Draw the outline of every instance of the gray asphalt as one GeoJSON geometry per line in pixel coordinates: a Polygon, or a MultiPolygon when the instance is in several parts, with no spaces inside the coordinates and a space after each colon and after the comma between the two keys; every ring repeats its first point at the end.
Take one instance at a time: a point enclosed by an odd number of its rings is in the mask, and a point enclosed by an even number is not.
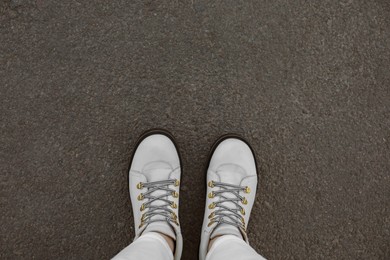
{"type": "Polygon", "coordinates": [[[124,1],[3,0],[0,4],[0,232],[0,259],[108,259],[130,243],[134,234],[132,213],[127,188],[127,171],[132,151],[139,135],[149,128],[160,127],[171,131],[176,137],[183,160],[183,171],[180,213],[185,245],[183,259],[196,259],[203,213],[205,192],[204,169],[211,144],[223,133],[237,133],[248,139],[256,151],[260,180],[257,198],[249,226],[249,238],[253,247],[268,259],[390,259],[390,2],[386,0],[289,1],[285,0],[236,0],[214,1],[198,0],[124,1]]]}

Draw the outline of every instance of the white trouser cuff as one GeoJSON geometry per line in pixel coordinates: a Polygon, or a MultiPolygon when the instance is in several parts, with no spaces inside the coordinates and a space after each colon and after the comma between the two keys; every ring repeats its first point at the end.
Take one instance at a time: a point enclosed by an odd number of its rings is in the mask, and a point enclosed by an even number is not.
{"type": "Polygon", "coordinates": [[[222,259],[225,260],[234,260],[238,259],[243,260],[266,260],[260,255],[242,239],[241,239],[236,236],[232,235],[223,235],[215,240],[209,251],[206,256],[206,260],[218,260],[222,259]]]}
{"type": "Polygon", "coordinates": [[[113,260],[134,260],[132,259],[143,260],[157,259],[166,260],[173,260],[173,255],[172,251],[169,246],[167,241],[160,235],[154,232],[149,232],[142,235],[131,244],[124,249],[113,258],[113,260]]]}

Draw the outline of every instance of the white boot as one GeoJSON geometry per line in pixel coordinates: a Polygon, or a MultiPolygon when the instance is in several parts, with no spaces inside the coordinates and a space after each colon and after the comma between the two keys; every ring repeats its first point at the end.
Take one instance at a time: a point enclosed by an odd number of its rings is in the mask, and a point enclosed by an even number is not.
{"type": "Polygon", "coordinates": [[[134,219],[135,229],[135,240],[143,234],[150,232],[156,232],[164,234],[172,238],[176,241],[174,256],[174,260],[179,260],[182,254],[183,242],[178,218],[181,169],[180,159],[172,137],[169,133],[159,130],[154,130],[141,136],[139,143],[134,153],[129,173],[129,187],[134,219]]]}
{"type": "Polygon", "coordinates": [[[199,260],[205,260],[207,253],[210,240],[217,236],[228,235],[233,235],[241,238],[248,243],[248,239],[246,234],[246,230],[255,197],[258,177],[257,176],[256,164],[253,152],[247,143],[237,136],[224,136],[216,142],[213,148],[207,172],[207,194],[205,212],[201,236],[201,241],[199,251],[199,260]]]}

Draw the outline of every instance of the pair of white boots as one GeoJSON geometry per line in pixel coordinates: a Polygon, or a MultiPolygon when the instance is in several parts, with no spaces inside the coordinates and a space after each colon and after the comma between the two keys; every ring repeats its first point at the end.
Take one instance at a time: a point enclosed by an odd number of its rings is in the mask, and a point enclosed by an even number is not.
{"type": "MultiPolygon", "coordinates": [[[[135,225],[135,240],[143,234],[150,232],[158,232],[170,237],[175,241],[174,259],[179,260],[181,256],[183,247],[183,240],[180,227],[179,217],[179,202],[181,171],[181,161],[173,137],[168,132],[161,130],[153,130],[142,135],[135,150],[129,173],[129,187],[135,225]]],[[[234,235],[248,242],[246,230],[255,197],[258,177],[257,176],[256,164],[253,152],[247,143],[239,136],[227,135],[220,138],[214,145],[211,152],[207,173],[207,196],[199,252],[199,260],[205,260],[210,240],[216,237],[226,235],[234,235]]]]}

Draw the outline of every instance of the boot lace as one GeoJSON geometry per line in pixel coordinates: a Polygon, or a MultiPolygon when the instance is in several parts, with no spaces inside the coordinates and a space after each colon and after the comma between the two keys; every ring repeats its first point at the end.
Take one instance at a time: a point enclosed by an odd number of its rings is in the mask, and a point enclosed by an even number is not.
{"type": "Polygon", "coordinates": [[[248,203],[247,199],[239,194],[239,192],[250,193],[250,189],[247,185],[245,187],[222,182],[210,181],[207,185],[212,188],[219,187],[221,189],[211,191],[208,195],[209,198],[213,198],[220,197],[219,201],[213,202],[209,205],[209,209],[217,209],[208,216],[210,220],[208,227],[216,223],[217,223],[217,226],[221,224],[227,224],[232,225],[244,231],[246,230],[245,225],[245,220],[243,216],[245,215],[245,210],[240,204],[246,205],[248,203]],[[229,207],[225,204],[228,202],[233,203],[233,207],[229,207]],[[229,194],[234,196],[225,196],[229,194]]]}
{"type": "Polygon", "coordinates": [[[167,180],[158,181],[152,182],[141,182],[137,184],[137,188],[140,189],[146,188],[147,191],[138,195],[137,199],[141,201],[143,200],[147,200],[147,202],[143,203],[140,208],[141,212],[145,211],[141,217],[141,222],[139,228],[150,223],[162,221],[171,222],[179,226],[176,213],[171,209],[176,209],[177,205],[176,203],[167,199],[169,195],[176,198],[180,195],[174,190],[168,187],[171,185],[179,186],[179,180],[175,179],[169,179],[167,180]],[[166,191],[158,195],[154,195],[152,194],[157,191],[166,191]],[[152,203],[157,201],[164,202],[158,205],[152,203]],[[152,218],[155,216],[160,216],[160,218],[152,218]]]}

